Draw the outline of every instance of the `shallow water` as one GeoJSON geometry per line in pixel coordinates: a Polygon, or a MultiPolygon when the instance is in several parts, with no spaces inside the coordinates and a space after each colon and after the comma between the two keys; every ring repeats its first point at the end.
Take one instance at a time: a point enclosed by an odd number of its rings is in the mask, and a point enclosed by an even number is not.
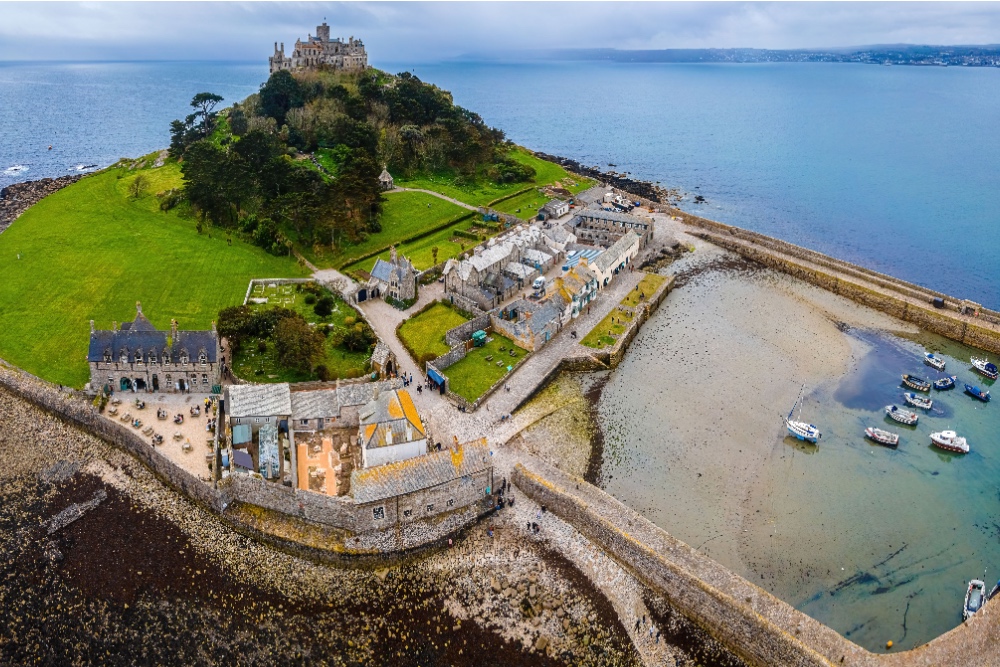
{"type": "Polygon", "coordinates": [[[893,334],[891,319],[872,329],[863,309],[768,271],[708,271],[669,296],[635,341],[625,361],[610,377],[598,406],[604,438],[603,488],[665,529],[868,649],[879,651],[890,638],[898,648],[913,648],[958,625],[966,581],[985,575],[990,586],[1000,574],[1000,524],[995,518],[1000,490],[1000,447],[994,434],[1000,422],[1000,406],[985,405],[962,393],[962,381],[989,386],[966,361],[975,351],[929,334],[893,334]],[[958,374],[958,389],[932,393],[935,405],[913,428],[889,420],[882,411],[887,403],[903,404],[902,372],[929,378],[958,374]],[[824,434],[817,447],[787,437],[780,419],[794,402],[801,382],[807,385],[801,416],[818,425],[824,434]],[[951,427],[968,438],[973,451],[964,457],[932,448],[928,434],[951,427]],[[902,434],[898,451],[865,441],[863,429],[872,424],[902,434]],[[922,363],[923,345],[946,356],[948,373],[939,373],[922,363]],[[818,320],[796,313],[804,300],[818,320]],[[854,318],[866,328],[843,326],[854,318]]]}

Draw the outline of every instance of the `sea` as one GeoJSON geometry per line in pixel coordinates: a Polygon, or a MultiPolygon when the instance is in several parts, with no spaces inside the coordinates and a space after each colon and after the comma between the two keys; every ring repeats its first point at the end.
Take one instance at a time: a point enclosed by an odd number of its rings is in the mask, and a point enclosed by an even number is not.
{"type": "MultiPolygon", "coordinates": [[[[392,72],[409,71],[452,92],[456,103],[475,111],[517,143],[686,192],[681,209],[754,230],[994,308],[1000,307],[1000,265],[994,258],[1000,239],[1000,69],[891,67],[852,64],[641,64],[592,62],[375,64],[392,72]]],[[[994,518],[999,493],[996,406],[976,403],[958,389],[941,395],[916,429],[904,429],[884,420],[882,405],[900,401],[899,373],[935,374],[918,362],[923,349],[940,350],[961,380],[985,384],[967,368],[973,351],[936,337],[908,338],[884,332],[852,331],[864,351],[848,375],[806,390],[805,402],[827,435],[819,448],[798,448],[775,430],[772,448],[775,464],[763,483],[770,493],[746,502],[764,518],[750,523],[748,536],[703,534],[697,513],[678,511],[677,488],[700,488],[668,460],[690,444],[662,437],[670,413],[655,406],[687,382],[718,381],[719,365],[700,366],[695,378],[685,359],[666,353],[697,324],[669,319],[686,292],[679,289],[637,339],[622,368],[611,378],[600,405],[602,426],[629,423],[627,447],[607,438],[602,486],[663,527],[711,554],[731,541],[767,589],[874,651],[891,638],[904,648],[914,647],[957,625],[964,582],[979,575],[991,586],[1000,567],[1000,529],[994,518]],[[929,432],[959,426],[973,441],[973,454],[957,458],[929,447],[929,432]],[[868,423],[904,432],[904,444],[897,450],[874,447],[857,436],[868,423]],[[644,400],[636,385],[660,392],[644,400]]],[[[200,91],[218,92],[228,105],[256,91],[267,76],[266,63],[130,62],[126,63],[0,63],[0,187],[14,182],[85,172],[168,146],[170,121],[190,113],[189,100],[200,91]]],[[[789,407],[766,405],[776,415],[789,407]]]]}

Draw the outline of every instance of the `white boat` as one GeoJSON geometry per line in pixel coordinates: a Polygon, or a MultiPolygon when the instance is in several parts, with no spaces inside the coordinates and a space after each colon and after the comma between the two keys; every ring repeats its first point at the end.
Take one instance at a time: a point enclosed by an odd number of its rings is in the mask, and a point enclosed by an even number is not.
{"type": "Polygon", "coordinates": [[[915,394],[911,392],[905,392],[903,395],[906,402],[911,405],[924,409],[931,409],[933,404],[933,400],[926,397],[915,394]]]}
{"type": "Polygon", "coordinates": [[[994,380],[998,379],[998,370],[997,366],[990,362],[985,358],[980,359],[973,356],[970,360],[972,364],[979,373],[990,379],[994,380]]]}
{"type": "Polygon", "coordinates": [[[908,425],[915,425],[917,422],[919,417],[917,413],[900,408],[895,405],[887,405],[885,409],[886,414],[895,421],[908,425]]]}
{"type": "Polygon", "coordinates": [[[928,365],[940,371],[945,370],[946,365],[946,361],[942,358],[931,353],[926,353],[924,361],[928,365]]]}
{"type": "Polygon", "coordinates": [[[933,444],[940,448],[945,450],[963,454],[966,454],[971,450],[965,438],[958,436],[956,432],[951,430],[946,430],[929,435],[933,444]]]}
{"type": "Polygon", "coordinates": [[[898,447],[899,438],[898,434],[874,427],[868,427],[865,432],[867,437],[881,444],[894,448],[898,447]]]}
{"type": "Polygon", "coordinates": [[[963,621],[967,619],[978,612],[982,607],[985,601],[985,584],[982,580],[974,579],[969,582],[963,608],[963,621]]]}
{"type": "Polygon", "coordinates": [[[816,426],[802,421],[792,420],[791,418],[796,406],[801,398],[801,389],[800,395],[787,416],[783,420],[790,435],[800,440],[815,443],[822,437],[820,432],[816,426]]]}

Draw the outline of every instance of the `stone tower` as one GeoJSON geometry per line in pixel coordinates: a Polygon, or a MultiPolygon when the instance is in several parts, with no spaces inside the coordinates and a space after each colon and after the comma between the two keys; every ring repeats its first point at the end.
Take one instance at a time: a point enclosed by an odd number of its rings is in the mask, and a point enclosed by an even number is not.
{"type": "Polygon", "coordinates": [[[319,41],[326,42],[330,42],[330,28],[325,21],[322,24],[316,28],[316,36],[319,41]]]}

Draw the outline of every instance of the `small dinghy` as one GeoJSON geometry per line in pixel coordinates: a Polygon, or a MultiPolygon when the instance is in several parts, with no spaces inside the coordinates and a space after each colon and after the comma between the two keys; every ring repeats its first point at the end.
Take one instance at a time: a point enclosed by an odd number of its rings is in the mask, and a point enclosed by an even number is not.
{"type": "Polygon", "coordinates": [[[984,603],[985,585],[982,580],[974,579],[969,582],[963,608],[963,620],[966,620],[978,612],[982,607],[984,603]]]}
{"type": "Polygon", "coordinates": [[[916,407],[929,410],[933,406],[933,401],[926,397],[915,394],[911,392],[907,392],[903,394],[904,398],[907,403],[916,407]]]}
{"type": "Polygon", "coordinates": [[[929,365],[937,370],[941,371],[945,370],[946,365],[946,361],[942,358],[931,353],[926,353],[924,358],[925,364],[929,365]]]}
{"type": "Polygon", "coordinates": [[[984,358],[980,359],[973,356],[970,360],[972,364],[979,373],[990,379],[995,380],[998,378],[998,367],[984,358]]]}
{"type": "Polygon", "coordinates": [[[990,392],[979,388],[978,386],[973,386],[965,383],[965,392],[977,399],[984,402],[990,402],[990,392]]]}
{"type": "Polygon", "coordinates": [[[918,414],[898,407],[895,405],[890,405],[885,407],[885,411],[888,416],[894,420],[903,424],[910,425],[915,425],[918,420],[918,414]]]}
{"type": "Polygon", "coordinates": [[[792,420],[792,416],[801,398],[801,389],[800,395],[787,416],[783,420],[790,435],[802,441],[816,443],[821,436],[821,434],[816,426],[805,422],[792,420]]]}
{"type": "Polygon", "coordinates": [[[934,381],[933,385],[936,390],[946,390],[954,388],[958,376],[951,376],[934,381]]]}
{"type": "Polygon", "coordinates": [[[885,430],[874,427],[868,427],[865,431],[866,436],[878,443],[895,449],[898,445],[899,439],[899,435],[885,430]]]}
{"type": "Polygon", "coordinates": [[[908,374],[904,374],[902,377],[903,384],[918,391],[928,392],[931,386],[930,382],[916,376],[908,374]]]}
{"type": "Polygon", "coordinates": [[[964,454],[966,454],[971,450],[968,444],[965,437],[959,437],[955,431],[947,430],[930,434],[933,445],[948,451],[964,454]]]}

